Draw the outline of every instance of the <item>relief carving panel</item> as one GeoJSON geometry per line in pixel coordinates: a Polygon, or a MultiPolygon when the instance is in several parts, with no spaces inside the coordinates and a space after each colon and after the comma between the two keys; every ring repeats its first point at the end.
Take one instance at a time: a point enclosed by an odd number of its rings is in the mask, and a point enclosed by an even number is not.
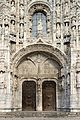
{"type": "Polygon", "coordinates": [[[21,62],[17,68],[17,71],[18,75],[25,76],[25,77],[32,76],[37,76],[35,75],[46,77],[47,76],[48,77],[52,77],[50,76],[58,78],[58,73],[59,75],[60,68],[58,64],[55,60],[53,60],[46,55],[41,54],[43,53],[38,54],[40,53],[36,54],[31,54],[29,57],[25,57],[21,62]]]}

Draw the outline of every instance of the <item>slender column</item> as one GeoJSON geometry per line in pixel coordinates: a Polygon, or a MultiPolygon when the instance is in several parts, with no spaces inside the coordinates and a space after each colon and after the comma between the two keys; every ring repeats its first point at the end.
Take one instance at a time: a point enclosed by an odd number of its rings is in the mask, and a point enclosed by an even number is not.
{"type": "Polygon", "coordinates": [[[40,78],[37,80],[37,93],[36,98],[37,96],[36,100],[37,98],[36,103],[36,110],[38,111],[42,111],[42,82],[40,78]]]}
{"type": "Polygon", "coordinates": [[[16,24],[16,34],[17,32],[16,41],[16,51],[20,50],[19,49],[19,0],[17,0],[16,5],[17,9],[16,10],[16,17],[17,15],[16,19],[17,23],[16,24]]]}

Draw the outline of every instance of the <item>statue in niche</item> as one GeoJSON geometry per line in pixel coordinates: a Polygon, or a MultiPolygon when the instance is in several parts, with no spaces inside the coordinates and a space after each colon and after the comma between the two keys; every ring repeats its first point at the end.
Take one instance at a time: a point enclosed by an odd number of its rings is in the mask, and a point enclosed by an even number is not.
{"type": "Polygon", "coordinates": [[[69,6],[67,1],[65,4],[65,7],[64,14],[67,15],[69,11],[69,6]]]}
{"type": "Polygon", "coordinates": [[[11,22],[11,32],[14,33],[15,33],[15,21],[13,19],[11,22]]]}
{"type": "Polygon", "coordinates": [[[23,38],[24,34],[24,24],[22,22],[20,25],[20,38],[23,38]]]}
{"type": "Polygon", "coordinates": [[[78,29],[79,40],[80,42],[80,26],[79,24],[78,29]]]}
{"type": "Polygon", "coordinates": [[[18,87],[18,82],[16,78],[15,77],[14,86],[14,90],[16,91],[18,87]]]}
{"type": "Polygon", "coordinates": [[[20,8],[20,18],[23,19],[24,17],[24,7],[21,3],[20,8]]]}
{"type": "Polygon", "coordinates": [[[41,17],[38,21],[37,29],[39,34],[42,33],[43,27],[41,17]]]}
{"type": "Polygon", "coordinates": [[[56,11],[58,19],[60,17],[61,9],[60,11],[61,7],[60,4],[57,4],[57,8],[55,9],[58,11],[56,11]]]}
{"type": "Polygon", "coordinates": [[[58,40],[61,36],[61,27],[59,23],[58,23],[56,27],[57,27],[56,30],[57,30],[56,33],[56,37],[58,40]]]}
{"type": "Polygon", "coordinates": [[[79,86],[80,88],[80,71],[78,71],[76,77],[77,75],[77,81],[76,82],[77,86],[79,86]]]}
{"type": "Polygon", "coordinates": [[[0,36],[2,33],[2,24],[0,24],[0,36]]]}
{"type": "Polygon", "coordinates": [[[69,33],[69,23],[67,21],[65,24],[65,35],[69,35],[70,31],[69,33]]]}
{"type": "Polygon", "coordinates": [[[74,39],[76,36],[76,26],[73,26],[72,29],[72,35],[74,39]]]}
{"type": "Polygon", "coordinates": [[[11,2],[11,12],[15,15],[16,10],[15,7],[15,1],[13,0],[11,2]]]}
{"type": "Polygon", "coordinates": [[[9,35],[9,25],[5,25],[5,36],[9,35]]]}
{"type": "Polygon", "coordinates": [[[4,20],[4,21],[6,25],[9,24],[9,20],[8,17],[10,16],[6,16],[4,20]]]}

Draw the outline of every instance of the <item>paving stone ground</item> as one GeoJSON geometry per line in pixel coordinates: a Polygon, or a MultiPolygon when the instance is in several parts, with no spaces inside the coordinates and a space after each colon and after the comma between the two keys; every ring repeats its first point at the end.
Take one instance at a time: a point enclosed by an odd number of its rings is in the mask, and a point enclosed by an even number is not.
{"type": "Polygon", "coordinates": [[[73,112],[75,113],[71,112],[73,113],[69,112],[71,113],[67,112],[33,112],[35,111],[31,112],[22,111],[20,112],[9,112],[5,113],[7,112],[1,113],[0,114],[0,120],[80,120],[80,111],[79,113],[73,112]]]}
{"type": "Polygon", "coordinates": [[[55,118],[49,118],[39,117],[41,118],[37,117],[25,117],[23,118],[0,118],[0,120],[80,120],[80,117],[67,117],[61,118],[63,117],[55,118]]]}

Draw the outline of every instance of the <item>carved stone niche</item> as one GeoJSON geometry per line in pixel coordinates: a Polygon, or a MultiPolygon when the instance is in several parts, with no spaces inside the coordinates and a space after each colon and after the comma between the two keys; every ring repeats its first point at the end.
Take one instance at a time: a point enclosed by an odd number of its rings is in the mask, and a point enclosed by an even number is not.
{"type": "Polygon", "coordinates": [[[35,12],[41,12],[46,14],[47,16],[47,30],[49,30],[48,35],[49,36],[51,36],[51,11],[49,7],[50,6],[48,6],[45,4],[39,3],[41,4],[35,4],[30,7],[28,12],[29,14],[28,18],[29,22],[29,29],[28,27],[29,31],[28,29],[30,36],[32,36],[32,30],[31,32],[32,28],[32,17],[35,12]]]}
{"type": "Polygon", "coordinates": [[[20,11],[19,9],[20,13],[20,19],[23,19],[24,17],[24,5],[22,4],[20,4],[20,11]]]}
{"type": "Polygon", "coordinates": [[[61,4],[59,3],[57,4],[56,5],[56,12],[57,18],[60,18],[61,16],[61,4]]]}
{"type": "Polygon", "coordinates": [[[78,29],[79,40],[80,42],[80,26],[79,24],[78,29]]]}
{"type": "Polygon", "coordinates": [[[8,24],[4,24],[5,28],[5,34],[4,32],[5,36],[9,35],[9,25],[8,24]]]}
{"type": "Polygon", "coordinates": [[[62,91],[64,90],[64,83],[65,77],[63,75],[60,79],[59,77],[58,88],[61,92],[62,91]]]}
{"type": "Polygon", "coordinates": [[[4,20],[5,24],[9,24],[9,16],[5,16],[4,20]]]}
{"type": "Polygon", "coordinates": [[[69,5],[68,1],[65,1],[64,6],[64,16],[68,16],[69,10],[69,5]]]}
{"type": "Polygon", "coordinates": [[[61,23],[56,23],[56,38],[59,39],[61,38],[61,23]]]}
{"type": "Polygon", "coordinates": [[[0,24],[0,36],[2,33],[2,24],[0,24]]]}
{"type": "Polygon", "coordinates": [[[65,25],[67,36],[69,32],[69,22],[65,22],[65,25]]]}
{"type": "Polygon", "coordinates": [[[20,36],[18,37],[22,39],[24,36],[24,24],[22,23],[20,23],[19,35],[20,36]]]}
{"type": "Polygon", "coordinates": [[[10,29],[11,33],[9,33],[15,37],[15,33],[16,35],[15,30],[15,20],[11,20],[11,22],[10,29]]]}
{"type": "Polygon", "coordinates": [[[79,88],[80,88],[80,61],[79,63],[80,59],[78,57],[76,65],[76,87],[79,88]]]}
{"type": "Polygon", "coordinates": [[[76,87],[79,88],[80,88],[80,68],[77,72],[76,70],[76,87]]]}
{"type": "Polygon", "coordinates": [[[11,0],[11,14],[15,14],[14,15],[16,14],[15,2],[15,0],[11,0]]]}

